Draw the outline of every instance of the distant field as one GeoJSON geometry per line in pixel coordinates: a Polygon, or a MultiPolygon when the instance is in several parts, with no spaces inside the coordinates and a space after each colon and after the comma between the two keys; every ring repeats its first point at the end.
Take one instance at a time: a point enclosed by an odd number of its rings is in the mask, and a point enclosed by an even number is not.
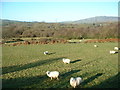
{"type": "Polygon", "coordinates": [[[72,43],[70,44],[55,44],[49,45],[51,44],[42,45],[44,44],[38,45],[30,45],[10,46],[6,46],[2,47],[2,70],[3,70],[2,74],[3,88],[54,88],[72,88],[69,83],[70,78],[73,77],[78,77],[78,76],[82,77],[84,81],[79,87],[80,88],[96,88],[94,87],[101,88],[114,88],[118,87],[118,81],[117,79],[119,74],[118,71],[118,53],[113,55],[110,55],[109,51],[114,49],[113,48],[119,44],[117,43],[75,43],[77,44],[72,43]],[[60,76],[59,80],[54,79],[52,80],[46,75],[46,71],[49,71],[47,70],[52,71],[56,70],[60,72],[60,76]],[[65,64],[62,62],[62,58],[65,58],[63,57],[71,59],[71,63],[69,64],[65,64]],[[47,50],[53,54],[49,55],[44,55],[43,52],[47,50]],[[99,45],[96,49],[93,45],[95,44],[99,45]]]}

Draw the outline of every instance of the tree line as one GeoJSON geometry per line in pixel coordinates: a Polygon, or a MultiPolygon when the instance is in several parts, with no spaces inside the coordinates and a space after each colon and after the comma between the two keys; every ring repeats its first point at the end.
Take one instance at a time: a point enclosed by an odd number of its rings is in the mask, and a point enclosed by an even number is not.
{"type": "Polygon", "coordinates": [[[118,38],[118,24],[117,22],[109,23],[110,22],[103,23],[99,23],[85,24],[87,23],[81,24],[71,24],[57,23],[53,23],[37,22],[18,22],[12,21],[14,22],[8,21],[3,21],[2,24],[2,37],[3,39],[8,38],[13,38],[30,37],[50,37],[59,38],[70,39],[74,39],[91,38],[101,39],[110,38],[118,38]]]}

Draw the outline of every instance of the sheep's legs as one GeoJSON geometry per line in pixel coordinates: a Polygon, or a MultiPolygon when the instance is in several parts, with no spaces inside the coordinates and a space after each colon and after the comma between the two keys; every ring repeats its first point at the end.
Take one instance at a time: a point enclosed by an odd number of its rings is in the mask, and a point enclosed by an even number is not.
{"type": "Polygon", "coordinates": [[[59,80],[58,76],[57,79],[58,80],[59,80]]]}
{"type": "Polygon", "coordinates": [[[52,76],[51,79],[52,81],[52,76]]]}

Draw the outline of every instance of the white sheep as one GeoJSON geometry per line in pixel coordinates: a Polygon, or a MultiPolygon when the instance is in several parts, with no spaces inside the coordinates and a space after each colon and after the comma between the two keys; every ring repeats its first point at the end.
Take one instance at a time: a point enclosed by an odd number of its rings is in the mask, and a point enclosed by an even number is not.
{"type": "Polygon", "coordinates": [[[110,54],[114,54],[118,52],[112,50],[111,52],[110,50],[110,54]]]}
{"type": "Polygon", "coordinates": [[[76,86],[80,85],[83,81],[81,77],[77,77],[75,78],[71,77],[70,80],[70,85],[75,88],[76,86]]]}
{"type": "Polygon", "coordinates": [[[59,72],[57,71],[47,71],[46,73],[48,77],[50,77],[52,81],[52,78],[57,78],[58,80],[59,72]]]}
{"type": "Polygon", "coordinates": [[[63,62],[69,64],[70,63],[70,59],[67,59],[63,58],[63,62]]]}
{"type": "Polygon", "coordinates": [[[78,40],[81,42],[82,42],[82,40],[78,40]]]}
{"type": "Polygon", "coordinates": [[[94,45],[94,47],[99,47],[96,45],[94,45]]]}
{"type": "Polygon", "coordinates": [[[48,55],[49,53],[50,52],[46,51],[45,50],[44,55],[48,55]]]}
{"type": "Polygon", "coordinates": [[[114,50],[119,50],[119,48],[118,47],[114,47],[114,50]]]}

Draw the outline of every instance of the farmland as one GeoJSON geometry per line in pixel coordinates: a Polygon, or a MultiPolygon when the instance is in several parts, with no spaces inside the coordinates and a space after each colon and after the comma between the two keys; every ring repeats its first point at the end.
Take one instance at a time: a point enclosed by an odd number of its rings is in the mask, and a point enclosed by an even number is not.
{"type": "Polygon", "coordinates": [[[73,87],[77,88],[119,88],[120,86],[118,83],[120,82],[119,78],[119,65],[118,60],[119,52],[120,48],[118,44],[120,41],[119,31],[120,21],[118,14],[117,15],[118,11],[114,11],[119,7],[118,2],[75,2],[77,1],[69,2],[31,2],[18,2],[5,2],[2,0],[1,5],[3,12],[2,16],[0,20],[1,21],[0,26],[1,30],[0,31],[0,41],[1,57],[0,69],[1,71],[0,76],[1,80],[0,81],[2,89],[6,89],[13,88],[17,89],[26,88],[36,89],[37,88],[41,90],[41,88],[68,88],[73,89],[73,87]],[[84,80],[79,86],[75,87],[75,82],[75,81],[84,80]],[[51,75],[51,71],[57,71],[56,73],[54,72],[51,75]],[[74,83],[72,86],[70,82],[74,83]],[[73,79],[77,77],[80,78],[73,79]]]}
{"type": "Polygon", "coordinates": [[[109,51],[114,49],[113,48],[119,44],[115,42],[107,42],[105,43],[67,43],[65,44],[61,43],[51,44],[44,44],[36,45],[32,44],[28,45],[12,46],[3,46],[2,49],[2,73],[1,77],[2,77],[3,88],[72,88],[69,83],[70,78],[73,77],[78,77],[78,76],[82,77],[84,81],[78,88],[117,88],[118,86],[118,79],[117,79],[119,75],[118,70],[118,53],[114,54],[115,55],[110,55],[109,51]],[[59,80],[54,79],[52,80],[46,75],[46,71],[50,70],[48,71],[53,71],[55,70],[60,72],[60,75],[59,80]],[[62,62],[62,58],[67,58],[71,59],[71,63],[69,64],[65,64],[62,62]],[[48,51],[52,53],[49,55],[44,55],[43,53],[44,51],[48,51]],[[95,44],[99,46],[96,49],[93,45],[95,44]]]}

